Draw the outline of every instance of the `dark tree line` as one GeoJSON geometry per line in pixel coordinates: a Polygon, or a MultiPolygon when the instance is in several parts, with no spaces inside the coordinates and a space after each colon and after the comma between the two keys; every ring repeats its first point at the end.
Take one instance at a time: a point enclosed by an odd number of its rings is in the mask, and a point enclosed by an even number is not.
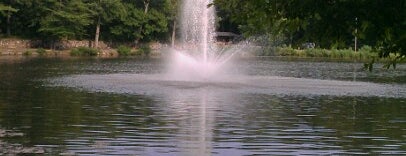
{"type": "MultiPolygon", "coordinates": [[[[321,48],[346,48],[354,46],[354,39],[356,35],[360,45],[369,45],[380,51],[383,57],[392,53],[397,53],[406,56],[406,0],[214,0],[214,4],[218,11],[218,31],[232,31],[240,33],[246,37],[257,36],[266,36],[268,42],[278,42],[296,47],[307,42],[312,42],[321,48]]],[[[96,45],[98,40],[122,42],[142,42],[154,40],[169,41],[175,37],[178,6],[182,0],[1,0],[0,5],[0,35],[53,40],[76,39],[94,40],[96,45]]]]}
{"type": "Polygon", "coordinates": [[[354,46],[354,38],[357,37],[360,45],[369,45],[374,47],[381,52],[381,56],[386,56],[390,53],[398,53],[404,56],[406,55],[406,0],[215,0],[215,5],[224,13],[223,17],[229,18],[234,24],[238,26],[240,32],[247,37],[266,34],[269,41],[277,41],[297,47],[306,42],[312,42],[321,48],[346,48],[354,46]]]}
{"type": "Polygon", "coordinates": [[[134,42],[157,40],[169,40],[168,32],[175,18],[173,17],[177,10],[176,1],[172,0],[3,0],[0,4],[0,33],[4,36],[16,36],[26,38],[35,38],[51,40],[78,39],[83,39],[94,40],[96,48],[99,40],[113,41],[134,42]]]}

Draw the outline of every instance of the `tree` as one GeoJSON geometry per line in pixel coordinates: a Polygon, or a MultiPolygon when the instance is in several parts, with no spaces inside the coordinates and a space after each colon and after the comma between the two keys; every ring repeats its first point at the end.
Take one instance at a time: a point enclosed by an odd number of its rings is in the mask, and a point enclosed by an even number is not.
{"type": "Polygon", "coordinates": [[[391,1],[378,0],[366,4],[374,12],[367,12],[365,18],[367,19],[366,34],[366,38],[371,42],[375,44],[377,49],[382,57],[387,57],[391,53],[395,53],[399,54],[397,59],[405,59],[406,55],[406,1],[402,0],[395,0],[391,1]]]}
{"type": "Polygon", "coordinates": [[[94,18],[96,19],[95,22],[96,31],[95,32],[94,48],[98,48],[100,33],[101,25],[110,22],[115,19],[119,19],[123,17],[125,14],[125,9],[123,5],[120,0],[93,0],[90,4],[94,6],[94,9],[96,13],[94,18]]]}
{"type": "MultiPolygon", "coordinates": [[[[32,0],[8,0],[3,2],[11,7],[16,9],[19,12],[14,12],[10,18],[9,24],[2,25],[1,29],[6,30],[16,36],[27,38],[35,38],[39,36],[38,30],[40,21],[42,17],[46,16],[48,12],[44,9],[49,6],[50,1],[32,0]]],[[[9,19],[0,16],[1,20],[7,21],[9,19]]]]}
{"type": "Polygon", "coordinates": [[[215,0],[214,3],[216,5],[217,9],[221,11],[220,18],[228,18],[231,22],[236,24],[238,28],[242,35],[248,38],[254,36],[266,36],[268,42],[278,40],[280,40],[280,38],[284,38],[282,33],[285,29],[286,21],[285,23],[286,18],[281,17],[282,12],[278,7],[286,1],[266,0],[250,1],[228,0],[230,1],[222,0],[215,0]]]}
{"type": "Polygon", "coordinates": [[[391,53],[397,54],[399,58],[405,58],[406,40],[406,1],[402,0],[391,0],[393,1],[379,0],[372,1],[364,0],[308,0],[304,1],[298,0],[262,0],[250,1],[228,0],[215,0],[214,3],[217,7],[225,11],[232,21],[238,24],[242,34],[247,37],[254,36],[260,34],[266,34],[271,37],[271,41],[274,36],[284,39],[283,43],[298,47],[304,42],[315,42],[318,47],[325,48],[347,48],[352,46],[354,35],[357,35],[361,44],[374,46],[380,53],[382,57],[387,57],[391,53]],[[359,25],[355,24],[355,18],[359,19],[359,25]],[[359,30],[356,34],[354,32],[355,28],[359,30]]]}
{"type": "Polygon", "coordinates": [[[180,5],[178,0],[166,0],[164,10],[168,12],[165,14],[169,15],[167,17],[169,22],[172,23],[172,24],[171,29],[172,27],[171,40],[171,46],[174,47],[176,35],[177,22],[178,18],[178,8],[180,5]]]}
{"type": "Polygon", "coordinates": [[[166,33],[168,28],[168,20],[167,15],[163,10],[164,5],[163,1],[156,0],[154,1],[145,1],[146,3],[143,1],[129,1],[123,1],[126,14],[122,18],[115,21],[110,26],[110,31],[114,38],[120,40],[131,40],[136,42],[139,41],[146,41],[158,39],[166,33]]]}
{"type": "Polygon", "coordinates": [[[124,5],[126,12],[126,14],[121,19],[117,19],[112,23],[110,27],[110,31],[113,36],[114,39],[124,41],[133,40],[133,41],[137,39],[142,37],[139,31],[138,31],[141,27],[143,19],[143,11],[133,5],[127,3],[127,4],[124,5]]]}
{"type": "Polygon", "coordinates": [[[19,11],[17,9],[13,8],[10,6],[5,5],[1,3],[0,4],[0,14],[4,15],[4,13],[5,15],[7,11],[15,12],[19,11]]]}
{"type": "Polygon", "coordinates": [[[85,27],[90,25],[92,22],[91,18],[95,13],[87,4],[80,0],[70,0],[65,3],[61,1],[56,3],[51,7],[56,9],[46,8],[46,10],[50,13],[42,19],[40,23],[41,25],[39,31],[47,35],[48,35],[57,40],[61,39],[78,38],[82,38],[87,35],[85,29],[85,27]]]}
{"type": "Polygon", "coordinates": [[[10,27],[11,23],[11,18],[12,14],[18,11],[18,9],[16,9],[10,6],[5,5],[1,3],[0,4],[0,15],[2,15],[6,17],[7,32],[7,36],[10,36],[11,35],[11,31],[10,27]]]}

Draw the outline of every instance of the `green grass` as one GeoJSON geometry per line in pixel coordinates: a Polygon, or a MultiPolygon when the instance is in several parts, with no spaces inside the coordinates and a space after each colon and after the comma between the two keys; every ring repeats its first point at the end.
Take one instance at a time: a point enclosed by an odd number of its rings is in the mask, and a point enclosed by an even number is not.
{"type": "MultiPolygon", "coordinates": [[[[273,54],[276,56],[282,56],[299,57],[321,58],[342,59],[350,59],[363,60],[367,60],[379,58],[378,53],[373,51],[372,52],[372,48],[368,46],[364,46],[356,52],[351,49],[321,49],[317,48],[303,49],[296,49],[289,47],[277,47],[272,50],[274,50],[273,54]]],[[[269,52],[270,53],[263,53],[265,54],[272,54],[269,52]]],[[[270,56],[268,55],[262,55],[265,56],[270,56]]]]}
{"type": "Polygon", "coordinates": [[[127,56],[132,54],[131,47],[126,46],[124,45],[120,45],[117,49],[118,54],[121,56],[127,56]]]}
{"type": "Polygon", "coordinates": [[[99,52],[99,50],[93,48],[85,47],[77,47],[79,48],[75,48],[71,50],[70,55],[73,56],[97,56],[99,52]]]}
{"type": "Polygon", "coordinates": [[[117,48],[117,53],[121,56],[149,56],[151,52],[151,49],[148,44],[143,44],[141,45],[140,45],[138,49],[134,51],[131,50],[131,47],[126,46],[122,45],[117,48]]]}
{"type": "Polygon", "coordinates": [[[149,44],[144,44],[140,46],[137,52],[137,53],[142,54],[145,56],[149,56],[151,52],[151,48],[150,48],[149,44]]]}
{"type": "Polygon", "coordinates": [[[23,52],[23,55],[26,56],[31,56],[32,54],[32,52],[27,50],[28,51],[23,52]]]}
{"type": "Polygon", "coordinates": [[[42,48],[40,48],[35,51],[40,55],[41,55],[41,56],[46,54],[46,50],[42,48]]]}

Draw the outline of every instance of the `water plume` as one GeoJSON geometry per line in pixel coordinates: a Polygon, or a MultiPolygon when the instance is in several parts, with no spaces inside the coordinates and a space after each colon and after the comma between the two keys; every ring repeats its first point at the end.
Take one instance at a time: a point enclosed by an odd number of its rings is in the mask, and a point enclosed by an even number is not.
{"type": "Polygon", "coordinates": [[[220,75],[225,73],[226,64],[228,63],[234,54],[234,52],[217,50],[218,49],[215,43],[215,10],[214,6],[209,6],[212,2],[212,0],[185,0],[182,5],[180,33],[181,31],[181,44],[171,51],[171,60],[168,66],[167,78],[172,80],[187,81],[211,81],[220,77],[220,75]]]}

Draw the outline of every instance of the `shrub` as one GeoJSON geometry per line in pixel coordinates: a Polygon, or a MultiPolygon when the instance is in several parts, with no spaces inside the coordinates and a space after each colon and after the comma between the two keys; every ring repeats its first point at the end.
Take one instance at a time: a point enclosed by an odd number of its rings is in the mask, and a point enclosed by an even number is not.
{"type": "Polygon", "coordinates": [[[321,49],[321,57],[330,57],[330,51],[325,49],[321,49]]]}
{"type": "Polygon", "coordinates": [[[335,58],[340,58],[341,56],[340,57],[340,53],[337,49],[333,49],[331,50],[330,51],[330,57],[335,58]]]}
{"type": "Polygon", "coordinates": [[[305,55],[308,57],[314,57],[318,56],[318,53],[320,53],[320,50],[311,48],[305,50],[305,55]]]}
{"type": "Polygon", "coordinates": [[[138,51],[140,54],[144,54],[145,56],[149,56],[150,52],[151,54],[151,49],[149,45],[150,44],[144,44],[140,46],[138,50],[138,51]]]}
{"type": "MultiPolygon", "coordinates": [[[[356,52],[352,49],[351,48],[345,49],[326,49],[312,48],[300,50],[301,49],[294,49],[290,47],[278,47],[274,48],[276,52],[274,53],[278,56],[283,56],[304,57],[314,57],[327,58],[342,59],[346,60],[351,59],[368,60],[369,59],[378,58],[379,54],[373,50],[370,46],[363,46],[360,50],[356,52]]],[[[265,55],[268,53],[260,53],[265,55]]],[[[394,57],[396,56],[392,56],[390,57],[394,57]]]]}
{"type": "Polygon", "coordinates": [[[306,57],[306,52],[303,50],[297,50],[296,55],[299,57],[306,57]]]}
{"type": "Polygon", "coordinates": [[[366,59],[377,58],[379,56],[377,52],[374,52],[371,46],[366,45],[362,46],[359,50],[361,60],[362,59],[366,59]]]}
{"type": "Polygon", "coordinates": [[[23,52],[23,55],[26,56],[31,56],[32,54],[32,52],[27,50],[28,51],[23,52]]]}
{"type": "Polygon", "coordinates": [[[129,47],[124,45],[120,45],[117,49],[118,54],[121,56],[127,56],[131,54],[131,47],[129,47]]]}
{"type": "MultiPolygon", "coordinates": [[[[257,50],[256,53],[261,56],[272,56],[276,54],[274,54],[276,50],[276,48],[274,47],[262,47],[264,48],[260,48],[260,50],[257,50]]],[[[225,51],[227,51],[226,49],[225,51]]]]}
{"type": "Polygon", "coordinates": [[[351,58],[356,56],[355,50],[354,52],[352,49],[342,49],[344,50],[340,50],[341,54],[342,54],[342,58],[351,58]]]}
{"type": "Polygon", "coordinates": [[[284,48],[277,48],[276,51],[277,51],[276,53],[281,56],[294,56],[296,54],[295,49],[288,47],[284,48]]]}
{"type": "Polygon", "coordinates": [[[46,50],[42,48],[40,48],[35,51],[40,55],[44,55],[46,52],[46,50]]]}
{"type": "Polygon", "coordinates": [[[78,47],[80,48],[75,48],[71,50],[70,55],[73,56],[97,56],[99,51],[99,50],[93,48],[85,47],[78,47]]]}
{"type": "Polygon", "coordinates": [[[143,51],[139,49],[131,53],[132,56],[142,56],[143,55],[143,51]]]}
{"type": "Polygon", "coordinates": [[[367,45],[362,46],[359,50],[361,52],[369,52],[367,53],[372,52],[372,47],[367,45]]]}

